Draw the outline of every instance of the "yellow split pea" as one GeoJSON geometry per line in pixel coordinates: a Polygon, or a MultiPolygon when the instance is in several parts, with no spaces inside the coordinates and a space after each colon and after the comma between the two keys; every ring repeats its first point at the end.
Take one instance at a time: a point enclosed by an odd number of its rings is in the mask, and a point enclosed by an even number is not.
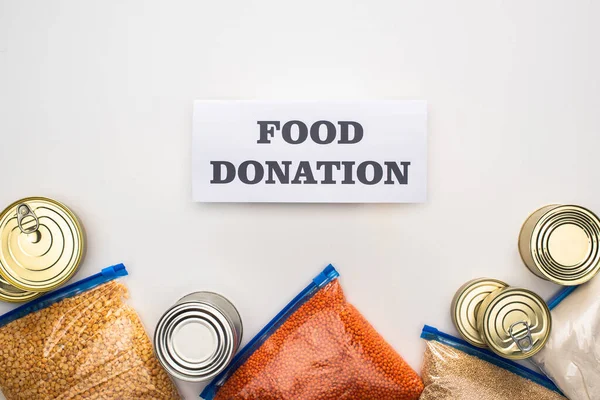
{"type": "Polygon", "coordinates": [[[120,283],[112,281],[74,297],[65,299],[48,307],[25,316],[0,328],[0,387],[7,400],[49,400],[53,399],[96,400],[149,399],[164,400],[174,400],[180,397],[174,384],[155,358],[151,343],[137,314],[124,301],[128,293],[126,287],[120,283]]]}

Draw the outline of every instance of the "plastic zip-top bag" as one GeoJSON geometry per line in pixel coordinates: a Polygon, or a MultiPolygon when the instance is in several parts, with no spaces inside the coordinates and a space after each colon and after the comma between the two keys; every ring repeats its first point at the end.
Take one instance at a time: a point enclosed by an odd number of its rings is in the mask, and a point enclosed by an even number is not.
{"type": "Polygon", "coordinates": [[[425,326],[420,337],[426,340],[426,347],[423,364],[422,375],[425,387],[420,400],[507,400],[524,399],[547,400],[565,400],[556,387],[548,378],[514,362],[504,359],[489,351],[475,347],[463,340],[441,332],[431,326],[425,326]]]}
{"type": "Polygon", "coordinates": [[[596,277],[585,284],[578,287],[567,287],[562,290],[548,303],[552,313],[553,325],[552,331],[544,349],[533,358],[534,362],[547,374],[568,398],[572,400],[595,400],[600,399],[600,277],[596,277]]]}
{"type": "Polygon", "coordinates": [[[236,357],[228,368],[207,386],[200,396],[207,400],[251,400],[417,400],[423,387],[418,375],[345,298],[338,279],[338,272],[329,265],[313,282],[286,306],[236,357]]]}
{"type": "Polygon", "coordinates": [[[43,296],[0,317],[0,388],[7,400],[93,399],[104,400],[145,399],[168,400],[180,398],[175,386],[154,355],[152,345],[137,314],[125,301],[128,294],[127,288],[116,279],[128,274],[125,267],[121,264],[103,270],[97,274],[43,296]]]}

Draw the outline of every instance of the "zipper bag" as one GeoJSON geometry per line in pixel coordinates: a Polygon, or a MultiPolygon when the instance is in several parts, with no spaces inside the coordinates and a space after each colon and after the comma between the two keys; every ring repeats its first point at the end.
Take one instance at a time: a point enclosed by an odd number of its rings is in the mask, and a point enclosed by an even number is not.
{"type": "Polygon", "coordinates": [[[425,325],[420,336],[426,341],[426,347],[422,372],[425,388],[420,400],[434,400],[451,399],[456,400],[479,399],[510,400],[516,398],[534,398],[538,400],[555,400],[564,399],[555,385],[546,377],[519,364],[501,357],[487,350],[475,347],[463,340],[442,332],[433,327],[425,325]]]}
{"type": "Polygon", "coordinates": [[[227,369],[210,383],[200,395],[207,400],[253,399],[258,400],[335,400],[348,399],[417,400],[422,390],[422,382],[417,374],[374,329],[354,307],[347,302],[338,279],[339,273],[330,264],[315,279],[260,331],[236,357],[227,369]]]}
{"type": "Polygon", "coordinates": [[[561,390],[570,400],[600,400],[600,278],[596,277],[581,286],[564,287],[548,303],[552,313],[553,323],[553,328],[547,344],[542,351],[532,358],[534,362],[561,390]]]}
{"type": "Polygon", "coordinates": [[[45,295],[7,313],[0,317],[0,387],[7,400],[93,399],[102,400],[113,400],[131,398],[173,400],[181,398],[170,378],[160,366],[153,353],[152,345],[137,314],[125,301],[129,290],[117,279],[128,275],[123,263],[104,269],[99,273],[45,295]]]}

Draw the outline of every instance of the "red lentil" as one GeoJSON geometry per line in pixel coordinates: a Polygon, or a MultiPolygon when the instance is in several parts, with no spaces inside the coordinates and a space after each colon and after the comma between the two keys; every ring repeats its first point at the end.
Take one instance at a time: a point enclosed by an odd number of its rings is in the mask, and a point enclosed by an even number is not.
{"type": "Polygon", "coordinates": [[[413,400],[418,399],[423,389],[423,383],[417,374],[352,305],[347,303],[338,280],[334,280],[318,292],[289,317],[286,322],[269,337],[225,383],[219,390],[215,400],[243,399],[248,400],[336,400],[346,399],[361,400],[413,400]]]}

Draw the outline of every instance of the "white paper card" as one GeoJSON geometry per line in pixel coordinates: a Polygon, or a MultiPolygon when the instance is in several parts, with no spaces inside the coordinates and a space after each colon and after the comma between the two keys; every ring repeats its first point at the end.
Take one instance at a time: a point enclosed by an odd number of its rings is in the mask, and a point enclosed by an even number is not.
{"type": "Polygon", "coordinates": [[[425,201],[427,184],[427,106],[425,101],[308,101],[286,102],[250,101],[195,101],[194,106],[193,135],[193,197],[195,201],[208,202],[310,202],[359,203],[413,203],[425,201]]]}

